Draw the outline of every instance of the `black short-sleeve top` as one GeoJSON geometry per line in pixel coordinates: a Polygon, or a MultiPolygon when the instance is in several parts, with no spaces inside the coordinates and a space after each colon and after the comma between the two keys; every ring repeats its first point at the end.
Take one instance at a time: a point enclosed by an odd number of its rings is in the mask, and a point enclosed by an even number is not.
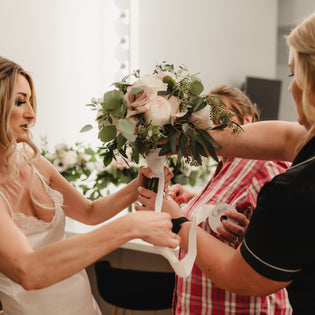
{"type": "Polygon", "coordinates": [[[276,281],[293,281],[287,288],[292,306],[295,314],[315,314],[315,186],[315,136],[304,146],[295,159],[291,167],[284,173],[278,175],[261,189],[257,201],[257,206],[247,230],[244,241],[241,246],[241,254],[248,264],[261,275],[276,281]]]}

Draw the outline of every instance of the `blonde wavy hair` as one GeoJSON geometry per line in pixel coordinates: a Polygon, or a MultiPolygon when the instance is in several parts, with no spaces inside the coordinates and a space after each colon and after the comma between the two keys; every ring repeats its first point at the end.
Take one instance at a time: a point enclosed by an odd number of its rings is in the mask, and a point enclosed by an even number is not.
{"type": "MultiPolygon", "coordinates": [[[[17,75],[23,75],[29,83],[32,95],[30,101],[36,114],[37,107],[36,98],[33,81],[30,75],[19,65],[7,59],[0,56],[0,150],[5,153],[1,162],[1,171],[4,171],[6,176],[4,181],[1,183],[0,188],[3,193],[10,192],[18,196],[18,200],[17,205],[23,193],[23,188],[19,183],[17,179],[19,175],[19,170],[16,166],[17,150],[17,142],[13,131],[10,126],[10,119],[12,111],[15,105],[15,101],[16,95],[14,94],[17,75]]],[[[23,145],[29,164],[40,154],[39,150],[32,140],[30,132],[28,138],[23,145]]],[[[35,120],[31,123],[34,124],[35,120]]]]}
{"type": "Polygon", "coordinates": [[[303,110],[307,120],[314,125],[315,119],[315,11],[312,15],[305,19],[302,23],[295,27],[287,37],[287,43],[291,49],[290,52],[294,59],[294,72],[296,83],[302,91],[302,96],[303,110]]]}
{"type": "Polygon", "coordinates": [[[220,98],[224,96],[229,98],[234,111],[240,119],[243,125],[244,121],[244,115],[252,115],[252,122],[258,121],[260,117],[258,109],[256,104],[249,99],[244,92],[237,88],[227,85],[219,85],[210,90],[210,95],[216,96],[220,98]]]}

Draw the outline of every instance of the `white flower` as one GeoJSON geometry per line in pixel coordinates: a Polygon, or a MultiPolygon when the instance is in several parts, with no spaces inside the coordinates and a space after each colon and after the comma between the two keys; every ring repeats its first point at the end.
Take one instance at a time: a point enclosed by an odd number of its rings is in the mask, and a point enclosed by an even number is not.
{"type": "Polygon", "coordinates": [[[72,165],[76,164],[78,160],[78,156],[76,152],[72,151],[68,151],[64,156],[64,160],[63,158],[65,164],[69,166],[72,165]]]}
{"type": "Polygon", "coordinates": [[[57,158],[53,163],[57,170],[61,173],[65,171],[67,171],[65,170],[69,167],[68,166],[65,162],[64,164],[64,159],[60,158],[57,158]]]}
{"type": "Polygon", "coordinates": [[[148,122],[152,121],[152,124],[162,126],[169,122],[170,121],[171,109],[171,105],[164,97],[158,96],[157,97],[153,99],[148,103],[149,107],[147,111],[144,114],[145,120],[148,122]]]}
{"type": "Polygon", "coordinates": [[[198,111],[191,114],[191,116],[190,121],[194,124],[196,128],[205,130],[206,129],[212,126],[212,121],[211,123],[210,117],[211,109],[209,105],[207,105],[202,109],[198,111]]]}

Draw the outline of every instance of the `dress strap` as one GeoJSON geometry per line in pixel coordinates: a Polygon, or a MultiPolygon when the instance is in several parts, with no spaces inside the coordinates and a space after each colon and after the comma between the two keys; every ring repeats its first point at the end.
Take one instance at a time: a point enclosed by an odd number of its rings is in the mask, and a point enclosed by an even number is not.
{"type": "Polygon", "coordinates": [[[12,218],[13,216],[13,211],[11,206],[8,200],[4,194],[4,193],[0,191],[0,197],[1,195],[4,200],[5,200],[9,207],[11,214],[12,218]]]}
{"type": "Polygon", "coordinates": [[[45,178],[37,169],[33,164],[34,163],[32,163],[28,161],[28,157],[26,153],[21,150],[18,151],[22,154],[22,155],[24,158],[28,163],[34,172],[38,176],[42,183],[43,183],[44,187],[47,187],[48,185],[45,179],[45,178]]]}

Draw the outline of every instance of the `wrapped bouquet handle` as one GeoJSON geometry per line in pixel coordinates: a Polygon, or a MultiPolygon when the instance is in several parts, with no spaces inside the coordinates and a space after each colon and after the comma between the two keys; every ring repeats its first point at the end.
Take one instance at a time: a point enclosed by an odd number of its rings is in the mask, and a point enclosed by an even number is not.
{"type": "MultiPolygon", "coordinates": [[[[154,246],[155,250],[161,255],[167,259],[174,270],[180,277],[187,277],[191,272],[196,256],[197,252],[196,248],[196,228],[197,224],[193,218],[189,233],[189,243],[187,255],[181,260],[178,259],[175,254],[170,248],[166,247],[158,246],[154,246]]],[[[164,164],[166,159],[165,155],[159,157],[159,149],[150,152],[146,157],[147,162],[147,166],[154,172],[154,176],[158,178],[158,185],[157,194],[155,202],[155,212],[161,212],[163,199],[164,185],[164,164]]]]}

